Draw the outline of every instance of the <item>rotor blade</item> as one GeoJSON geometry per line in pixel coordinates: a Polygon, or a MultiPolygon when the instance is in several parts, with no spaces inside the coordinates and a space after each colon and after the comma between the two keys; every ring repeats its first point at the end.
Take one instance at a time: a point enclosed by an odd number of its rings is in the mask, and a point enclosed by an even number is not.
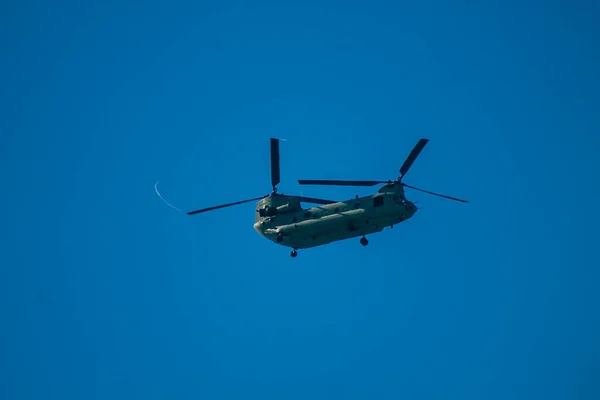
{"type": "Polygon", "coordinates": [[[417,143],[403,164],[400,169],[400,177],[403,177],[408,171],[424,147],[428,143],[428,139],[422,138],[417,143]]]}
{"type": "Polygon", "coordinates": [[[273,190],[279,184],[280,180],[280,164],[279,143],[279,139],[271,138],[270,141],[270,147],[271,169],[271,179],[273,190]]]}
{"type": "Polygon", "coordinates": [[[388,183],[388,181],[379,181],[371,180],[373,181],[361,180],[299,180],[298,183],[304,185],[326,185],[349,186],[372,186],[383,183],[388,183]]]}
{"type": "Polygon", "coordinates": [[[425,190],[409,185],[402,183],[403,186],[407,187],[426,193],[430,194],[449,199],[465,203],[467,203],[470,201],[460,199],[453,197],[440,194],[425,190]]]}
{"type": "Polygon", "coordinates": [[[309,203],[322,204],[330,204],[337,203],[337,201],[328,200],[316,198],[307,197],[299,196],[293,196],[295,197],[300,201],[309,203]]]}
{"type": "Polygon", "coordinates": [[[224,204],[216,206],[206,208],[193,211],[187,212],[188,215],[192,215],[200,213],[214,210],[227,207],[241,204],[253,201],[258,201],[268,196],[262,196],[256,198],[244,200],[232,203],[224,204]]]}

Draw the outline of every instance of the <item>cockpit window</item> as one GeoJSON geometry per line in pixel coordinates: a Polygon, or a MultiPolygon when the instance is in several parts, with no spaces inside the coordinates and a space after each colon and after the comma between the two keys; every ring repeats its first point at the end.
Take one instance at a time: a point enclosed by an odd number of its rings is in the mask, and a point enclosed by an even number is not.
{"type": "Polygon", "coordinates": [[[378,196],[373,199],[373,206],[376,207],[382,206],[384,203],[384,197],[382,196],[378,196]]]}
{"type": "Polygon", "coordinates": [[[276,207],[266,206],[266,207],[259,210],[259,215],[262,217],[273,217],[277,215],[278,214],[277,209],[276,207]]]}

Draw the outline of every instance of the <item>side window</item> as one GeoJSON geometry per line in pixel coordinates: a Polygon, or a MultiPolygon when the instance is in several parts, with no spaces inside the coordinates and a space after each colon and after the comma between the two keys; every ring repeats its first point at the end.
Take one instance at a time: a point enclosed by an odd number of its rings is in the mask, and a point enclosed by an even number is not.
{"type": "Polygon", "coordinates": [[[373,206],[376,207],[382,206],[384,201],[384,197],[382,196],[378,196],[373,199],[373,206]]]}

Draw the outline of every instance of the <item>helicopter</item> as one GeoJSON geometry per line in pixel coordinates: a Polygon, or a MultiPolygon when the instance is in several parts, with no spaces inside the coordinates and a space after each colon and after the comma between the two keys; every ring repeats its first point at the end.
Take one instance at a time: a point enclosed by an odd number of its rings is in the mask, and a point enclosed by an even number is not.
{"type": "Polygon", "coordinates": [[[400,175],[394,180],[297,180],[300,185],[370,186],[384,184],[377,192],[370,195],[339,201],[310,197],[281,194],[277,192],[277,186],[280,182],[280,156],[279,145],[280,139],[270,138],[271,183],[272,192],[262,196],[187,212],[188,216],[255,201],[256,200],[254,228],[259,235],[277,244],[291,248],[291,256],[296,257],[299,249],[306,249],[356,237],[361,237],[360,242],[364,247],[368,245],[367,235],[376,233],[412,218],[417,210],[416,205],[405,197],[404,187],[409,188],[437,196],[465,203],[469,201],[425,190],[407,184],[401,181],[430,139],[420,138],[398,171],[400,175]],[[319,205],[304,209],[302,203],[311,203],[319,205]]]}

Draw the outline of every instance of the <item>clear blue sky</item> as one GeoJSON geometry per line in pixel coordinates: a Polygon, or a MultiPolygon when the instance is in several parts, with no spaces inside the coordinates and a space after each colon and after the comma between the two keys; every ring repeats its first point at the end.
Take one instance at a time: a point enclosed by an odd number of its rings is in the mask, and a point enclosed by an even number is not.
{"type": "Polygon", "coordinates": [[[51,3],[32,0],[0,5],[1,74],[0,163],[2,221],[0,227],[0,399],[41,399],[600,399],[600,344],[598,228],[600,65],[598,7],[588,2],[482,6],[424,2],[150,2],[138,5],[119,1],[51,3]],[[168,202],[186,210],[258,196],[270,192],[268,137],[281,137],[282,193],[341,199],[369,193],[365,188],[299,187],[297,178],[392,179],[420,136],[431,140],[405,179],[406,183],[472,200],[467,205],[411,191],[407,195],[422,208],[413,219],[372,237],[365,249],[355,239],[305,251],[292,260],[288,249],[263,240],[253,229],[254,212],[252,203],[191,218],[168,207],[154,193],[155,182],[168,202]]]}

